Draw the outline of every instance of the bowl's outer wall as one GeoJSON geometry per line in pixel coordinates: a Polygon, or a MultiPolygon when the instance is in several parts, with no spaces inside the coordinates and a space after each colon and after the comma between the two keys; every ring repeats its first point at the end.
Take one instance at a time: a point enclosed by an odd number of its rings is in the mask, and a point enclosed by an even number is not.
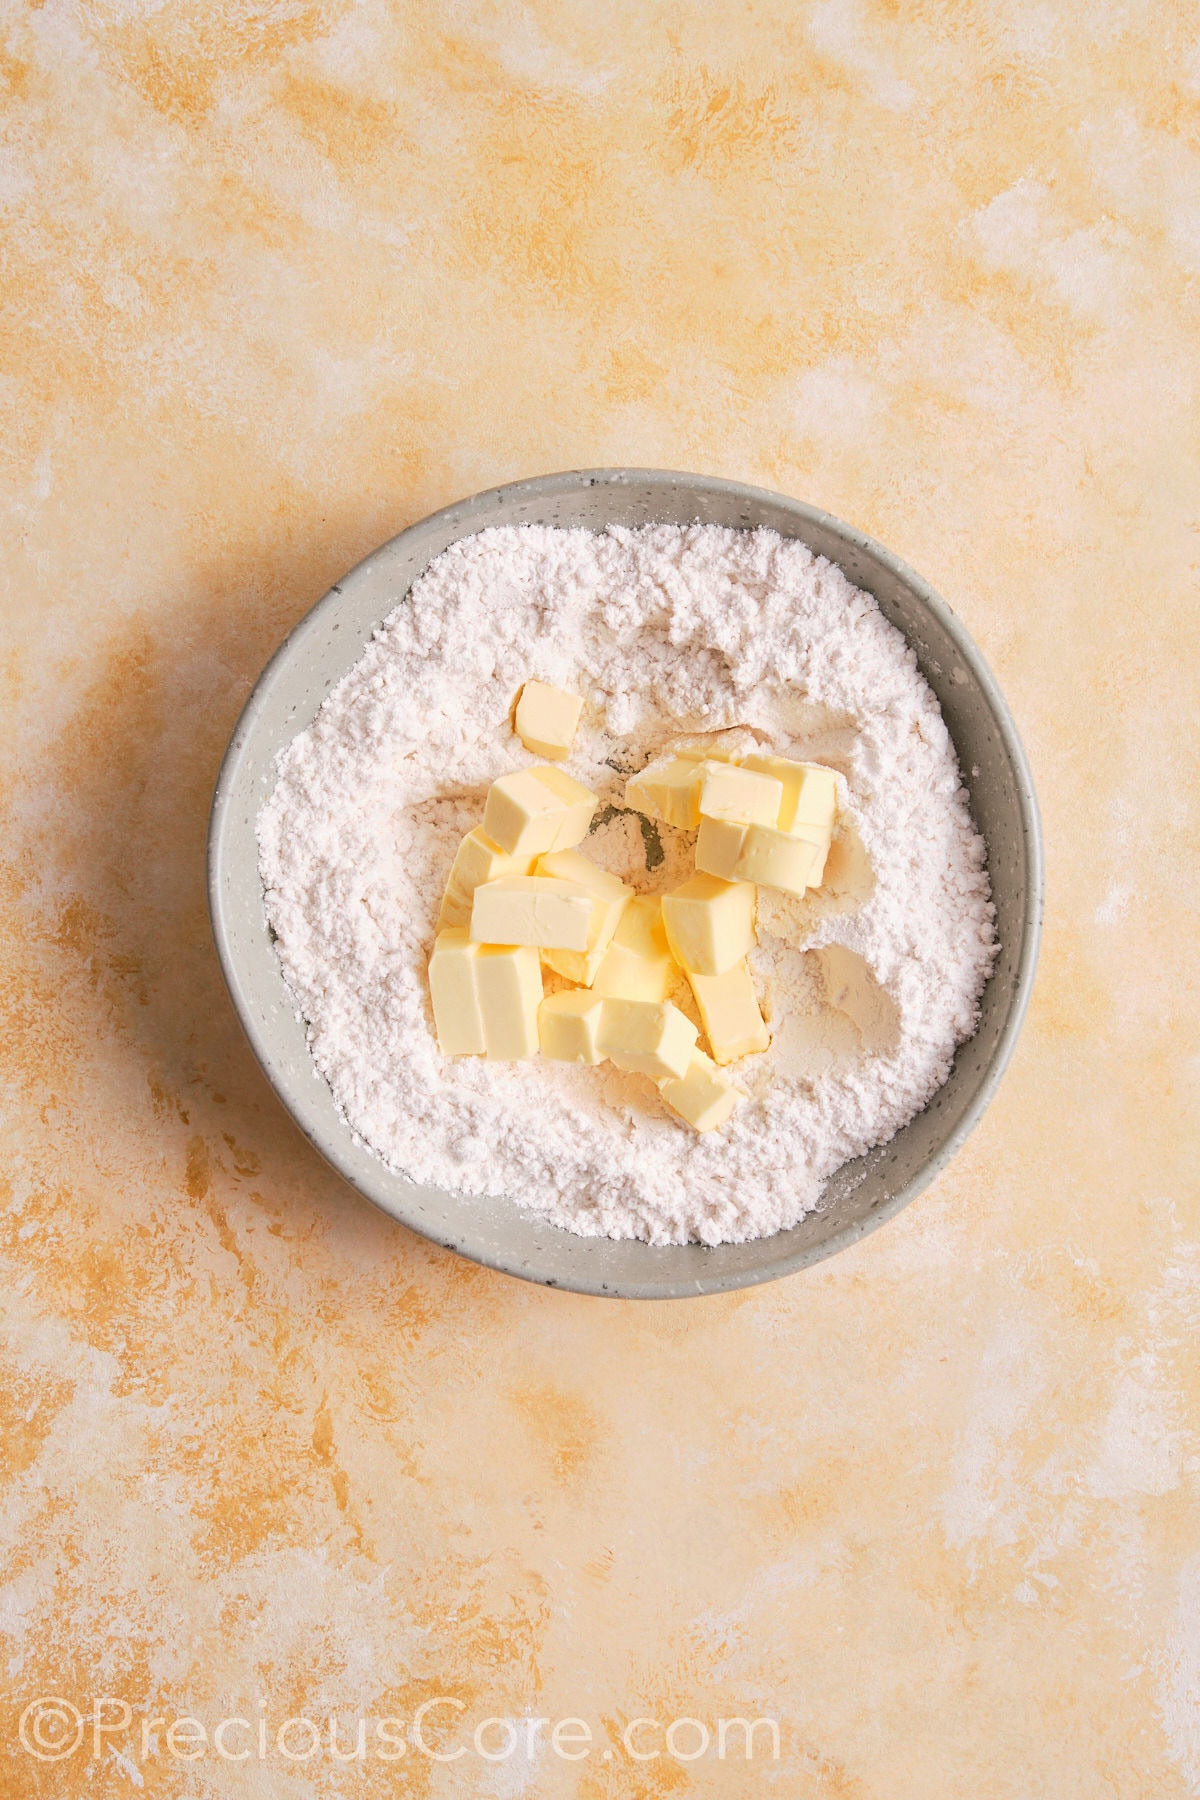
{"type": "Polygon", "coordinates": [[[986,1105],[1020,1028],[1036,959],[1042,900],[1040,826],[1027,764],[1003,699],[961,625],[927,585],[882,547],[826,514],[784,497],[711,478],[653,471],[599,470],[542,477],[488,492],[441,511],[398,535],[345,576],[293,631],[260,678],[235,731],[219,778],[210,833],[210,903],[217,946],[235,1006],[268,1076],[302,1130],[343,1176],[377,1205],[431,1239],[508,1273],[588,1293],[636,1297],[687,1296],[742,1286],[796,1270],[853,1242],[910,1200],[949,1159],[986,1105]],[[821,1208],[788,1231],[741,1245],[652,1247],[639,1242],[580,1237],[550,1225],[510,1201],[482,1200],[419,1185],[389,1170],[352,1135],[310,1059],[304,1029],[281,975],[264,914],[255,831],[256,814],[272,787],[275,755],[314,718],[328,690],[354,665],[375,628],[404,597],[416,577],[450,542],[489,526],[527,523],[584,528],[698,521],[734,527],[770,527],[836,562],[907,636],[939,701],[958,753],[976,823],[987,841],[1001,950],[983,998],[979,1030],[960,1051],[949,1079],[925,1109],[886,1146],[843,1167],[830,1183],[821,1208]]]}

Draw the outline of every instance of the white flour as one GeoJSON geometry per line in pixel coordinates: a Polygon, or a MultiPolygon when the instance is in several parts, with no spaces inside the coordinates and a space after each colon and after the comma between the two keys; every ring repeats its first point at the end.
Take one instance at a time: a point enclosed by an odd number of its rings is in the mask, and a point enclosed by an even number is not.
{"type": "Polygon", "coordinates": [[[489,530],[455,544],[431,565],[279,762],[279,782],[257,821],[267,908],[284,971],[308,1025],[312,1054],[352,1129],[390,1165],[425,1183],[515,1199],[574,1231],[667,1242],[748,1240],[795,1224],[840,1164],[893,1136],[946,1080],[956,1046],[970,1034],[995,949],[984,845],[972,827],[949,734],[906,641],[836,567],[774,533],[659,526],[600,534],[536,527],[489,530]],[[674,885],[691,873],[692,837],[659,826],[662,860],[632,814],[605,815],[606,804],[621,806],[625,776],[682,737],[721,732],[834,765],[848,778],[848,828],[831,857],[832,890],[799,901],[760,888],[759,947],[751,958],[774,1043],[730,1070],[749,1096],[725,1128],[702,1137],[668,1113],[647,1078],[538,1060],[507,1064],[442,1057],[433,1038],[426,969],[441,892],[458,839],[480,820],[487,784],[502,771],[535,762],[512,732],[509,712],[520,685],[532,674],[583,693],[587,704],[568,768],[603,800],[587,851],[645,892],[674,885]],[[862,956],[877,982],[857,1025],[827,1003],[833,988],[815,951],[835,942],[862,956]]]}

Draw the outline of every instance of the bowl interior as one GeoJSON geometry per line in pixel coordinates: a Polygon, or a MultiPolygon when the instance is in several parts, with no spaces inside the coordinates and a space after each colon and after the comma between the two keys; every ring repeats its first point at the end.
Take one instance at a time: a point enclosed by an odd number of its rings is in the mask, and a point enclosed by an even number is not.
{"type": "Polygon", "coordinates": [[[235,1005],[264,1070],[302,1130],[341,1174],[374,1203],[432,1240],[511,1274],[584,1292],[635,1297],[686,1296],[742,1286],[793,1271],[852,1243],[912,1199],[952,1155],[984,1108],[1016,1038],[1032,978],[1041,916],[1041,836],[1028,769],[1008,711],[982,659],[948,608],[916,575],[880,545],[818,510],[769,492],[711,478],[654,471],[602,470],[541,477],[484,493],[437,513],[395,537],[345,576],[293,631],[265,670],[241,717],[221,771],[212,814],[209,855],[210,903],[218,951],[235,1005]],[[982,1000],[980,1029],[958,1053],[950,1078],[921,1114],[882,1148],[844,1166],[830,1182],[820,1208],[786,1232],[742,1245],[661,1247],[573,1235],[507,1201],[481,1200],[414,1183],[390,1170],[354,1139],[314,1069],[271,943],[257,868],[255,816],[273,784],[273,760],[280,749],[312,720],[328,691],[356,661],[376,625],[398,604],[426,565],[452,541],[487,526],[532,523],[602,529],[609,524],[697,522],[771,528],[837,563],[907,637],[936,696],[957,749],[975,820],[987,843],[1001,950],[982,1000]]]}

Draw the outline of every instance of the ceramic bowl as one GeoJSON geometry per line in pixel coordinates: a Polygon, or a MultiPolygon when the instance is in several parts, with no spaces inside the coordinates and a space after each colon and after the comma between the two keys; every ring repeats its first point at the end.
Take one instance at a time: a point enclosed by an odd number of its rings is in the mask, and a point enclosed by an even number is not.
{"type": "Polygon", "coordinates": [[[724,1291],[791,1273],[847,1247],[892,1216],[927,1185],[961,1145],[996,1089],[1024,1015],[1037,955],[1043,884],[1039,819],[1029,771],[1010,713],[986,665],[954,614],[923,580],[881,545],[819,510],[786,497],[726,480],[653,470],[607,469],[544,476],[491,490],[439,511],[396,536],[341,579],[292,632],[263,672],[243,712],[220,770],[208,845],[210,908],[218,952],[235,1007],[260,1063],[301,1130],[342,1176],[369,1200],[429,1239],[511,1275],[591,1294],[651,1299],[724,1291]],[[1001,950],[984,994],[979,1030],[959,1051],[949,1079],[920,1114],[883,1147],[842,1167],[829,1183],[820,1208],[789,1230],[743,1245],[652,1247],[640,1242],[577,1237],[507,1200],[480,1199],[415,1183],[390,1170],[354,1138],[316,1072],[275,954],[263,908],[254,821],[272,783],[277,752],[313,719],[327,692],[354,664],[371,634],[434,557],[455,540],[486,527],[527,523],[590,528],[698,521],[733,527],[769,527],[837,563],[907,637],[941,705],[968,786],[973,817],[986,840],[1001,950]]]}

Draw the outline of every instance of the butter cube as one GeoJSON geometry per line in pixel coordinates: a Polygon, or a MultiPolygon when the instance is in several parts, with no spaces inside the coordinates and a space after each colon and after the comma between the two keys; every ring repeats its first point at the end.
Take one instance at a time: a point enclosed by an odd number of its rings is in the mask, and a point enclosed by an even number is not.
{"type": "Polygon", "coordinates": [[[596,795],[562,771],[547,764],[503,775],[491,784],[485,807],[483,830],[487,837],[509,854],[532,858],[549,851],[572,847],[585,837],[599,801],[596,795]]]}
{"type": "Polygon", "coordinates": [[[624,912],[635,891],[617,877],[602,869],[574,849],[550,853],[538,859],[536,871],[539,875],[568,881],[585,889],[592,898],[591,920],[587,944],[583,950],[548,947],[543,952],[542,961],[567,979],[591,986],[624,912]]]}
{"type": "Polygon", "coordinates": [[[796,832],[817,837],[831,834],[837,810],[836,772],[821,764],[800,762],[769,754],[751,753],[741,759],[744,768],[778,779],[783,789],[782,803],[777,819],[758,821],[788,833],[796,832]]]}
{"type": "Polygon", "coordinates": [[[626,782],[626,804],[648,817],[682,829],[695,829],[699,819],[698,801],[703,767],[700,757],[681,754],[658,760],[626,782]]]}
{"type": "MultiPolygon", "coordinates": [[[[823,881],[828,859],[832,846],[830,836],[822,835],[815,843],[816,854],[811,872],[808,878],[808,887],[819,887],[823,881]]],[[[798,832],[796,834],[798,841],[811,841],[804,835],[798,832]]],[[[815,829],[812,835],[815,840],[816,835],[815,829]]]]}
{"type": "Polygon", "coordinates": [[[535,1056],[539,1046],[537,1015],[543,992],[541,969],[536,950],[517,946],[484,946],[479,946],[475,966],[480,1010],[483,1017],[486,1058],[490,1060],[515,1060],[535,1056]]]}
{"type": "Polygon", "coordinates": [[[801,896],[809,888],[819,885],[823,874],[829,839],[817,843],[808,838],[758,826],[749,827],[737,862],[738,878],[801,896]]]}
{"type": "Polygon", "coordinates": [[[698,800],[698,810],[701,818],[743,825],[758,824],[775,827],[784,798],[783,784],[771,775],[750,770],[732,763],[709,761],[701,765],[703,771],[698,800]]]}
{"type": "Polygon", "coordinates": [[[508,946],[494,949],[472,942],[460,927],[439,932],[429,966],[430,989],[439,1046],[446,1055],[480,1054],[497,1061],[532,1056],[538,1048],[537,1011],[542,995],[541,969],[535,950],[508,946]]]}
{"type": "Polygon", "coordinates": [[[486,1046],[475,976],[478,946],[470,942],[464,928],[449,928],[438,933],[429,965],[429,979],[436,1033],[440,1049],[447,1055],[485,1054],[486,1046]]]}
{"type": "Polygon", "coordinates": [[[586,886],[596,895],[624,903],[635,892],[617,876],[602,868],[575,848],[545,853],[537,859],[535,872],[550,877],[567,880],[586,886]]]}
{"type": "Polygon", "coordinates": [[[800,895],[821,882],[828,845],[760,826],[740,826],[702,818],[696,842],[695,858],[697,869],[725,880],[747,881],[800,895]]]}
{"type": "Polygon", "coordinates": [[[550,1059],[590,1065],[605,1061],[605,1054],[599,1047],[599,1034],[604,1005],[603,999],[586,989],[570,989],[545,997],[541,1003],[538,1016],[539,1035],[542,1054],[550,1059]]]}
{"type": "Polygon", "coordinates": [[[447,882],[463,890],[469,897],[478,885],[509,875],[524,875],[532,872],[533,859],[509,854],[489,839],[481,827],[476,827],[463,838],[451,868],[447,882]]]}
{"type": "Polygon", "coordinates": [[[665,1102],[700,1133],[707,1132],[726,1122],[741,1098],[737,1089],[703,1052],[696,1050],[684,1077],[668,1077],[657,1084],[665,1102]]]}
{"type": "Polygon", "coordinates": [[[539,755],[554,759],[564,758],[569,752],[573,742],[583,703],[581,697],[540,680],[532,679],[524,684],[515,710],[515,730],[527,748],[539,755]]]}
{"type": "Polygon", "coordinates": [[[708,818],[701,818],[695,848],[695,861],[697,870],[730,881],[738,879],[738,865],[748,830],[745,825],[708,818]]]}
{"type": "Polygon", "coordinates": [[[469,926],[473,892],[478,885],[509,875],[525,875],[532,872],[534,859],[509,855],[489,839],[480,827],[475,827],[462,841],[450,869],[438,924],[439,931],[448,927],[469,926]]]}
{"type": "Polygon", "coordinates": [[[747,954],[755,941],[756,889],[752,883],[724,880],[702,871],[662,899],[664,925],[673,955],[685,970],[707,975],[720,975],[747,954]]]}
{"type": "Polygon", "coordinates": [[[673,989],[679,973],[663,927],[661,901],[657,896],[634,896],[622,914],[612,941],[599,966],[592,984],[594,993],[612,997],[649,1001],[664,1001],[673,989]]]}
{"type": "Polygon", "coordinates": [[[749,1054],[767,1050],[771,1039],[762,1017],[748,963],[743,959],[720,975],[710,976],[690,972],[688,978],[699,1009],[714,1062],[723,1065],[749,1054]]]}
{"type": "Polygon", "coordinates": [[[469,935],[473,941],[484,944],[563,948],[580,951],[586,948],[591,931],[595,903],[592,895],[579,883],[539,875],[503,877],[475,888],[469,935]]]}
{"type": "Polygon", "coordinates": [[[710,741],[686,740],[675,743],[674,754],[681,757],[697,760],[736,763],[742,760],[741,754],[734,743],[714,743],[710,741]]]}
{"type": "Polygon", "coordinates": [[[448,885],[443,895],[439,911],[436,928],[438,933],[454,928],[469,928],[471,907],[471,899],[448,885]]]}
{"type": "Polygon", "coordinates": [[[669,1001],[657,1002],[604,998],[598,1043],[600,1048],[620,1068],[649,1075],[656,1080],[685,1075],[695,1048],[698,1033],[695,1025],[669,1001]]]}

